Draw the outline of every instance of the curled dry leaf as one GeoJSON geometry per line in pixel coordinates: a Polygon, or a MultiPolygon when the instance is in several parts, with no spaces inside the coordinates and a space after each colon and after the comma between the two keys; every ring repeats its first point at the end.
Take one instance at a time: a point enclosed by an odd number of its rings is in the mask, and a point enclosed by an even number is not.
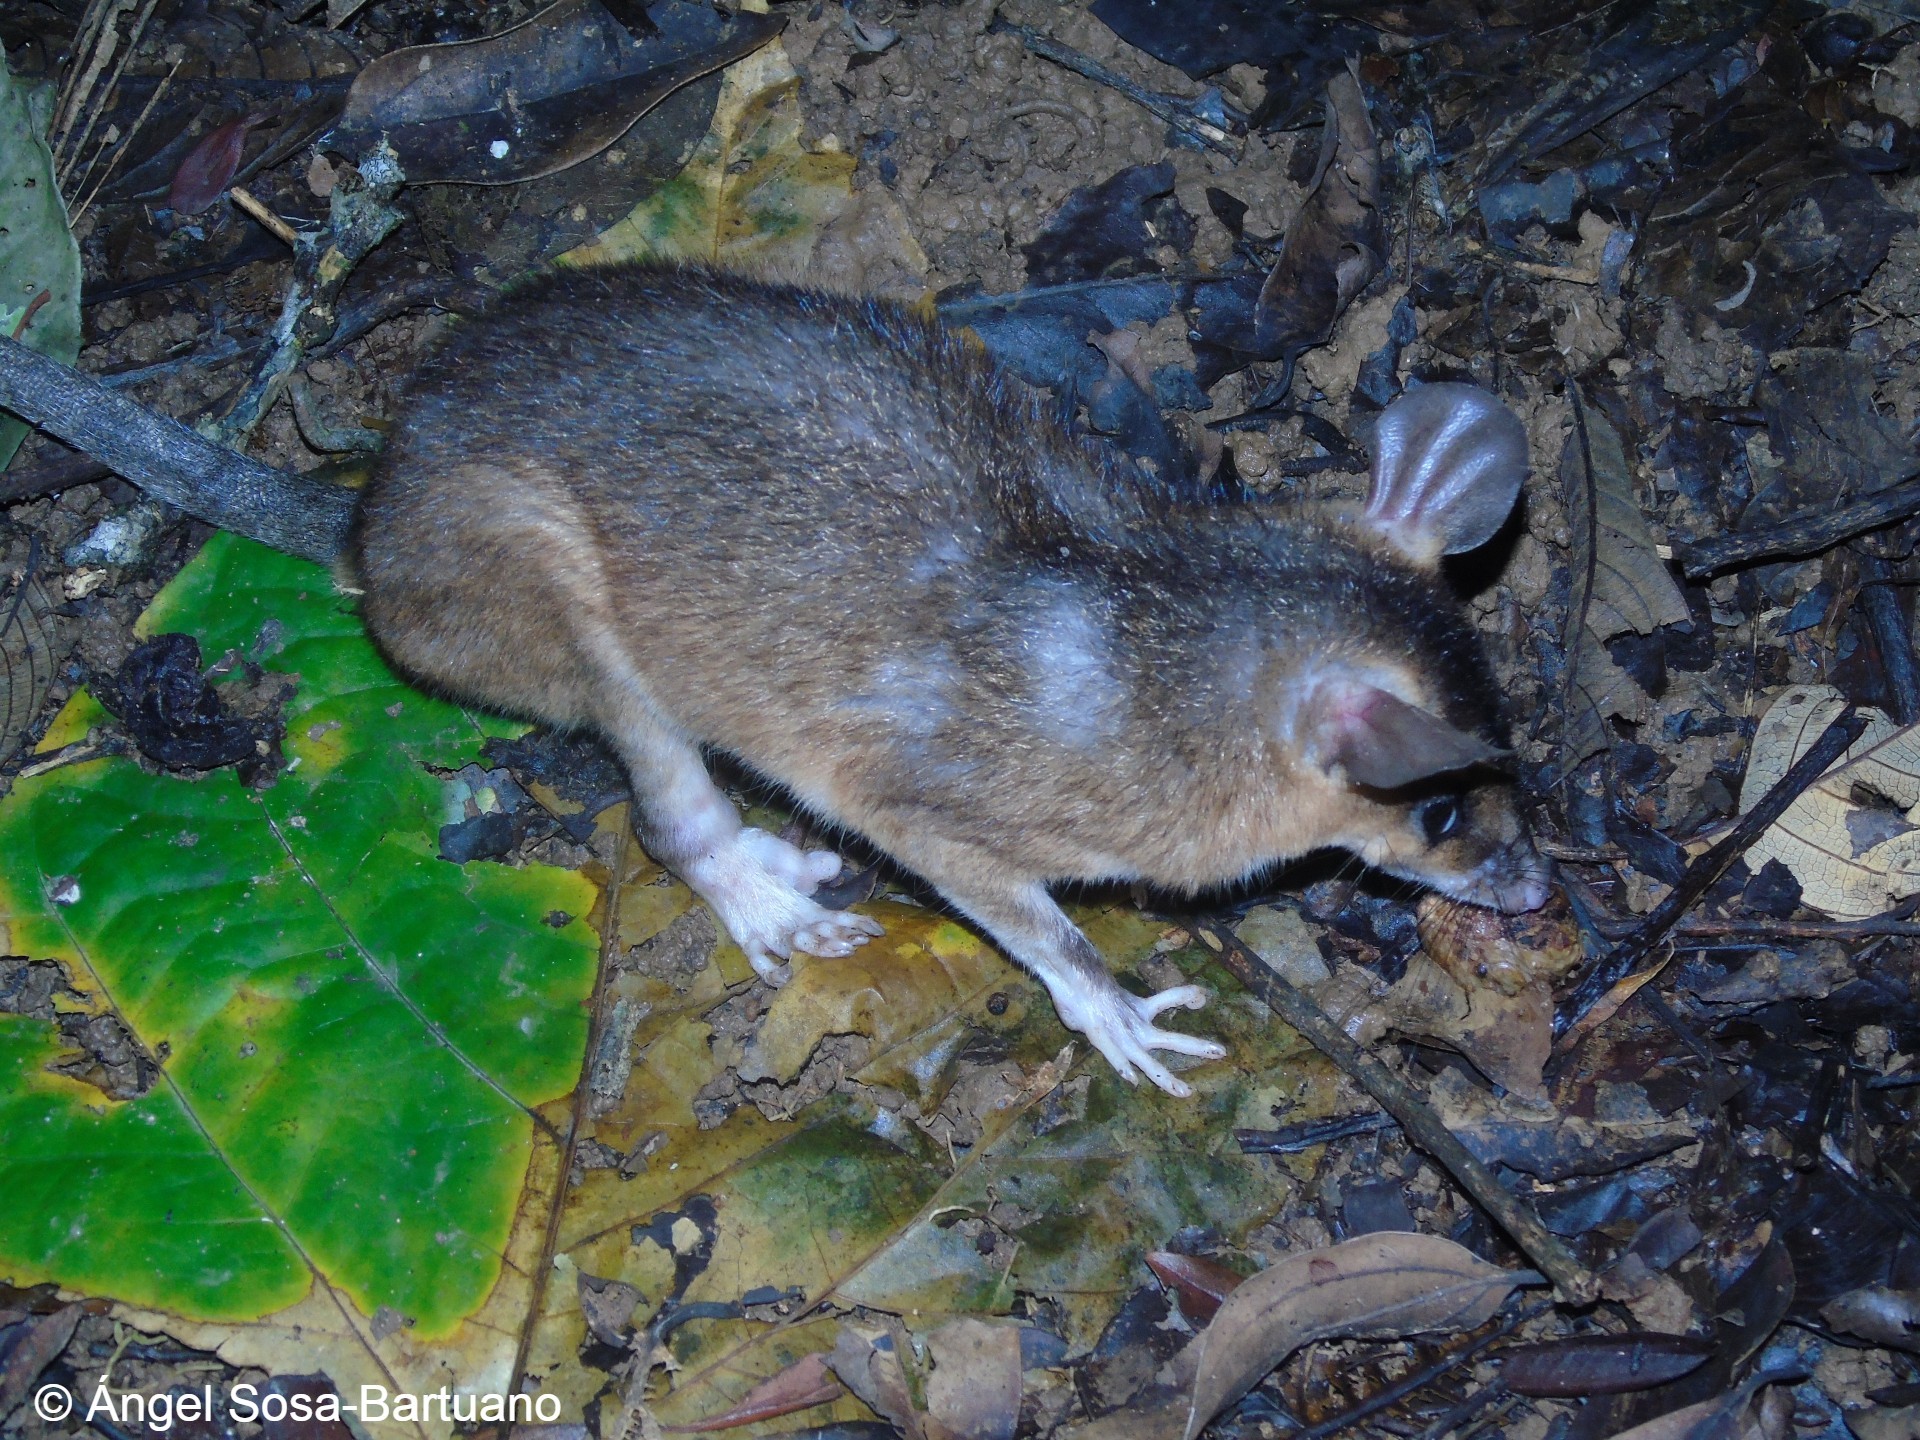
{"type": "Polygon", "coordinates": [[[1289,228],[1280,255],[1261,288],[1256,309],[1254,342],[1258,354],[1288,358],[1327,339],[1342,311],[1380,269],[1382,245],[1378,146],[1360,82],[1345,70],[1329,80],[1322,147],[1308,197],[1289,228]]]}
{"type": "Polygon", "coordinates": [[[905,1334],[895,1320],[884,1331],[857,1327],[842,1321],[828,1363],[835,1374],[869,1408],[893,1424],[907,1440],[927,1440],[923,1414],[915,1407],[903,1359],[907,1346],[905,1334]]]}
{"type": "Polygon", "coordinates": [[[1881,1285],[1869,1285],[1852,1290],[1836,1297],[1821,1308],[1821,1317],[1834,1328],[1870,1340],[1876,1344],[1911,1352],[1920,1352],[1920,1292],[1894,1289],[1881,1285]]]}
{"type": "Polygon", "coordinates": [[[1229,1295],[1198,1343],[1197,1374],[1184,1439],[1192,1440],[1210,1420],[1300,1346],[1317,1339],[1337,1337],[1389,1337],[1476,1326],[1488,1320],[1515,1287],[1540,1281],[1536,1274],[1501,1270],[1447,1239],[1412,1233],[1379,1233],[1287,1258],[1245,1281],[1229,1295]]]}
{"type": "MultiPolygon", "coordinates": [[[[1840,762],[1800,795],[1748,851],[1747,864],[1756,871],[1770,859],[1779,859],[1800,882],[1804,903],[1837,919],[1854,920],[1882,914],[1896,901],[1920,892],[1920,726],[1900,727],[1879,711],[1865,710],[1868,727],[1840,762]]],[[[1846,698],[1830,686],[1793,686],[1775,700],[1757,726],[1739,802],[1743,812],[1751,808],[1846,707],[1846,698]]]]}
{"type": "Polygon", "coordinates": [[[1531,1344],[1516,1345],[1500,1352],[1501,1378],[1511,1390],[1533,1397],[1576,1397],[1622,1393],[1653,1388],[1692,1372],[1703,1364],[1714,1348],[1711,1342],[1699,1337],[1649,1332],[1619,1334],[1590,1334],[1531,1344]]]}
{"type": "Polygon", "coordinates": [[[4,1366],[0,1366],[0,1420],[5,1420],[21,1403],[42,1372],[60,1355],[73,1335],[84,1308],[80,1303],[71,1303],[57,1311],[33,1320],[25,1335],[15,1345],[4,1366]]]}

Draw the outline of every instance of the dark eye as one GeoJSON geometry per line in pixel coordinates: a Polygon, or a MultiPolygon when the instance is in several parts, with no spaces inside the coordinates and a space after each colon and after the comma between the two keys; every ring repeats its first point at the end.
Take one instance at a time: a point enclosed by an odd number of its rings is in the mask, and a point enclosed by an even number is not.
{"type": "Polygon", "coordinates": [[[1463,817],[1462,804],[1456,796],[1441,796],[1426,801],[1417,807],[1415,817],[1429,846],[1437,845],[1458,829],[1463,817]]]}

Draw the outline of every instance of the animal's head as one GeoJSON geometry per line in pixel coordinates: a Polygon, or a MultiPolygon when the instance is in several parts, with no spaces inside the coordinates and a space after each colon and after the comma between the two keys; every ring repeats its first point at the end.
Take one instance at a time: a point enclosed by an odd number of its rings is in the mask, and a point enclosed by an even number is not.
{"type": "Polygon", "coordinates": [[[1335,515],[1336,524],[1374,558],[1339,601],[1357,611],[1326,657],[1306,657],[1290,729],[1305,763],[1332,783],[1337,835],[1328,837],[1382,870],[1422,882],[1454,898],[1514,912],[1536,908],[1546,899],[1549,868],[1534,849],[1518,812],[1516,790],[1501,768],[1506,734],[1493,678],[1471,625],[1438,571],[1442,556],[1473,550],[1491,538],[1511,514],[1527,469],[1527,441],[1520,420],[1493,396],[1473,385],[1431,384],[1407,394],[1384,411],[1377,426],[1372,484],[1364,509],[1335,515]]]}

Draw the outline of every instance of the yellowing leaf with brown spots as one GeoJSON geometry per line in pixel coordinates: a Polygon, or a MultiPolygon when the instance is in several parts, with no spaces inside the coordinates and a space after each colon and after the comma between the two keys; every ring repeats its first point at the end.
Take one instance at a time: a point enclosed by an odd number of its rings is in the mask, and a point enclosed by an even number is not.
{"type": "Polygon", "coordinates": [[[641,259],[693,260],[757,274],[797,277],[805,267],[824,228],[851,207],[854,158],[825,143],[814,149],[803,144],[797,73],[777,41],[728,68],[712,126],[683,170],[593,241],[562,256],[560,263],[583,266],[641,259]]]}

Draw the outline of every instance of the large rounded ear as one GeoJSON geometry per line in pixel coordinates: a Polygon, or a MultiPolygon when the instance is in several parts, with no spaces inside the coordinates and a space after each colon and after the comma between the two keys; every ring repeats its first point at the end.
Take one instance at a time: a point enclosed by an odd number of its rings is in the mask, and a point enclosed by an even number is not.
{"type": "Polygon", "coordinates": [[[1386,691],[1362,682],[1326,681],[1317,686],[1308,706],[1306,734],[1308,758],[1324,769],[1341,768],[1349,782],[1373,788],[1392,789],[1502,758],[1509,753],[1386,691]]]}
{"type": "Polygon", "coordinates": [[[1431,564],[1440,556],[1472,550],[1493,536],[1511,513],[1528,467],[1527,433],[1518,418],[1497,398],[1475,385],[1436,382],[1408,392],[1382,412],[1375,432],[1375,464],[1365,517],[1397,548],[1418,563],[1431,564]]]}

